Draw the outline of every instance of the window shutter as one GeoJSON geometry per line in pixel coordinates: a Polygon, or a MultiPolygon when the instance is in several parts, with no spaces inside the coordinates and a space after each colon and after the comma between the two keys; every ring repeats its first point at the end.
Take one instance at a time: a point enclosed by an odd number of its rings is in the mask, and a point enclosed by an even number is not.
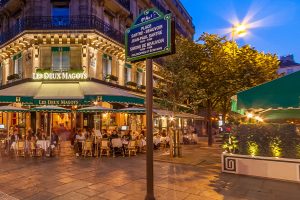
{"type": "Polygon", "coordinates": [[[70,61],[71,59],[70,63],[71,69],[79,69],[83,68],[81,66],[81,47],[71,47],[70,54],[70,61]]]}
{"type": "Polygon", "coordinates": [[[41,63],[40,61],[41,65],[40,68],[45,69],[50,69],[51,67],[52,56],[51,52],[51,48],[49,47],[40,47],[40,55],[41,63]]]}

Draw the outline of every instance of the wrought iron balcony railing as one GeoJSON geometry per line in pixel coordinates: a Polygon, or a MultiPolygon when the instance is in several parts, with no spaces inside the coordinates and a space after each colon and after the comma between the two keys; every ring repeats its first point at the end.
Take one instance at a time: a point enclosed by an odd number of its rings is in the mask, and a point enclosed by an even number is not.
{"type": "Polygon", "coordinates": [[[129,11],[130,11],[130,0],[117,0],[119,4],[120,4],[129,11]]]}
{"type": "Polygon", "coordinates": [[[0,7],[2,7],[10,0],[0,0],[0,7]]]}
{"type": "Polygon", "coordinates": [[[0,33],[0,45],[1,45],[10,40],[16,36],[24,31],[29,30],[85,30],[89,29],[96,30],[102,33],[116,41],[124,45],[124,34],[119,31],[115,29],[110,25],[106,23],[98,17],[90,15],[84,16],[79,16],[54,16],[56,17],[48,16],[27,16],[22,19],[16,24],[12,28],[11,26],[7,32],[0,33]]]}

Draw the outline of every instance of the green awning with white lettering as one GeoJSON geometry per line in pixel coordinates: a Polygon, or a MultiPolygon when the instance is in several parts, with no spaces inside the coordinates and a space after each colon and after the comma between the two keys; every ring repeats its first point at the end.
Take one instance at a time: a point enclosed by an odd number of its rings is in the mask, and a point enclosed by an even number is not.
{"type": "Polygon", "coordinates": [[[100,101],[114,103],[139,104],[144,104],[144,99],[135,95],[129,93],[128,91],[109,86],[91,81],[78,81],[76,82],[28,82],[1,89],[0,90],[0,103],[10,103],[19,102],[28,105],[87,105],[91,104],[96,101],[100,101]]]}

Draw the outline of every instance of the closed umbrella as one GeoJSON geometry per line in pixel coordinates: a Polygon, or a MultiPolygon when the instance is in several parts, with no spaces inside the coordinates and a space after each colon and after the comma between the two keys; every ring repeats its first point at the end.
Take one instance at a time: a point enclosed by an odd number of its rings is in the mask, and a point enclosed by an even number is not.
{"type": "MultiPolygon", "coordinates": [[[[88,113],[96,113],[97,116],[97,113],[101,113],[106,112],[104,113],[111,112],[115,112],[116,110],[110,108],[106,108],[101,106],[92,106],[83,108],[77,110],[77,112],[88,113]]],[[[101,119],[102,121],[101,116],[100,114],[100,116],[100,131],[102,127],[102,126],[101,119]]]]}
{"type": "MultiPolygon", "coordinates": [[[[51,125],[52,117],[52,113],[67,113],[72,111],[69,109],[68,109],[61,107],[57,106],[53,106],[49,105],[50,106],[45,106],[35,107],[31,109],[31,111],[40,112],[44,112],[51,113],[51,116],[50,123],[51,125]]],[[[50,127],[50,143],[51,141],[52,135],[51,126],[50,127]]]]}
{"type": "Polygon", "coordinates": [[[138,114],[144,114],[146,112],[145,108],[135,107],[129,107],[131,108],[126,108],[117,110],[117,112],[125,113],[138,114]]]}
{"type": "MultiPolygon", "coordinates": [[[[10,113],[14,113],[14,112],[18,113],[22,112],[21,113],[29,112],[28,111],[27,109],[11,106],[7,105],[9,106],[0,106],[0,112],[10,113]]],[[[7,116],[7,136],[9,139],[9,135],[8,122],[8,114],[7,116]]],[[[7,145],[8,147],[9,149],[9,145],[7,145]]],[[[26,120],[25,121],[26,123],[26,120]]]]}

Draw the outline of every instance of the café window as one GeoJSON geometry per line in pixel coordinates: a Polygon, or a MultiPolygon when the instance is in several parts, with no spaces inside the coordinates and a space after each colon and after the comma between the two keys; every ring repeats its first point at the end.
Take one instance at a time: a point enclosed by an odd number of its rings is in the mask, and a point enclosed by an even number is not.
{"type": "Polygon", "coordinates": [[[70,47],[53,47],[51,48],[52,54],[52,71],[68,71],[70,68],[70,47]]]}
{"type": "Polygon", "coordinates": [[[125,65],[124,74],[124,81],[125,85],[127,82],[131,82],[131,70],[132,66],[131,65],[126,63],[125,65]]]}
{"type": "Polygon", "coordinates": [[[65,26],[69,24],[70,23],[69,21],[70,11],[69,6],[69,2],[64,2],[54,1],[52,5],[52,24],[56,26],[65,26]]]}
{"type": "Polygon", "coordinates": [[[139,86],[143,85],[143,69],[138,68],[136,74],[136,82],[138,86],[139,86]]]}
{"type": "Polygon", "coordinates": [[[20,77],[22,74],[22,57],[21,53],[18,54],[14,55],[13,58],[13,63],[14,67],[13,70],[13,74],[19,74],[20,77]]]}
{"type": "Polygon", "coordinates": [[[103,54],[102,65],[103,63],[102,67],[103,65],[103,76],[105,79],[107,75],[111,75],[112,73],[112,57],[105,54],[103,54]]]}

